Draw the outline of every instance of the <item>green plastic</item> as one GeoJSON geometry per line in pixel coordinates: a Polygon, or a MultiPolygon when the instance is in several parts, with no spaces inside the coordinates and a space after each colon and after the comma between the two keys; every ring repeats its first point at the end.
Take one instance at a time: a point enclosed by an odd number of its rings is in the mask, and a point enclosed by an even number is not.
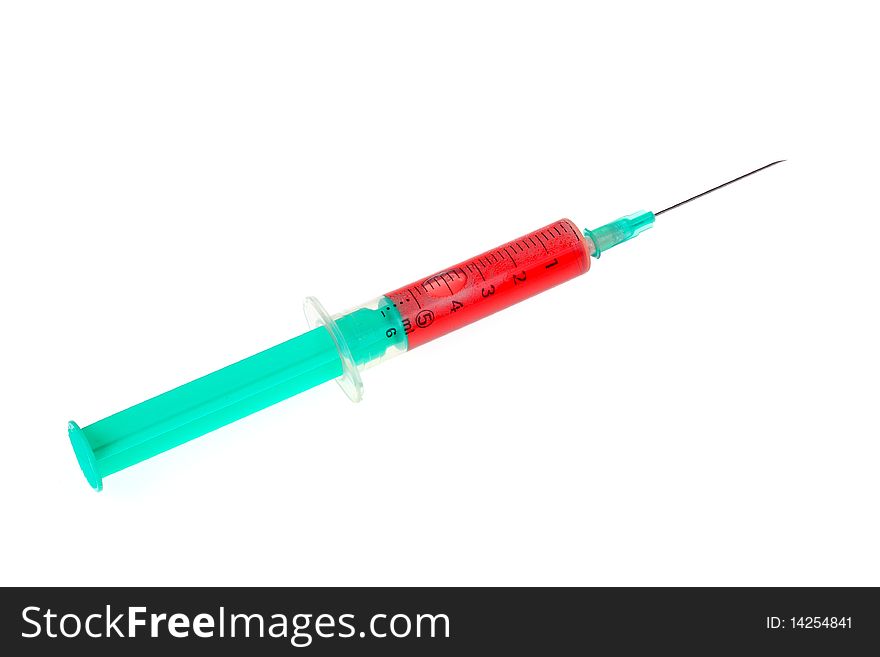
{"type": "Polygon", "coordinates": [[[336,335],[331,335],[330,327],[321,326],[276,346],[82,428],[72,421],[68,426],[68,434],[79,464],[89,484],[96,490],[101,491],[105,477],[315,386],[343,375],[343,352],[353,359],[355,367],[362,367],[383,356],[390,346],[406,349],[406,338],[398,312],[382,314],[381,310],[360,308],[335,320],[336,335]]]}
{"type": "Polygon", "coordinates": [[[350,350],[356,366],[363,367],[382,358],[390,346],[405,345],[406,335],[399,312],[394,308],[392,302],[388,302],[389,305],[384,316],[379,311],[367,308],[359,308],[338,318],[336,322],[345,339],[350,350]]]}
{"type": "Polygon", "coordinates": [[[602,252],[635,237],[644,231],[652,227],[656,216],[651,211],[638,211],[593,230],[583,230],[585,236],[593,245],[592,257],[599,258],[602,252]]]}

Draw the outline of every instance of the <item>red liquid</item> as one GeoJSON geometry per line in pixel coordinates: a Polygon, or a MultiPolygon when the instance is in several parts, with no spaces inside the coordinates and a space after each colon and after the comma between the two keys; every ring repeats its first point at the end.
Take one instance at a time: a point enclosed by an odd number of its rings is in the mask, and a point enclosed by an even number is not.
{"type": "Polygon", "coordinates": [[[387,294],[401,315],[408,340],[408,349],[411,349],[589,271],[590,261],[586,240],[576,226],[566,218],[438,273],[387,294]]]}

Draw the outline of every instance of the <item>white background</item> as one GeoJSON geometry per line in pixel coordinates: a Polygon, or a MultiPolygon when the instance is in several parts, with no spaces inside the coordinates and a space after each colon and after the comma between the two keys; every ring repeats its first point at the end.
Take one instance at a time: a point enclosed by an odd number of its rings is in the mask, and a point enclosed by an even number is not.
{"type": "Polygon", "coordinates": [[[491,585],[880,585],[878,485],[878,126],[876,21],[868,3],[755,2],[715,3],[432,3],[8,2],[0,10],[0,248],[2,252],[2,584],[491,585]],[[313,294],[337,312],[564,216],[591,228],[643,207],[655,210],[780,157],[789,161],[658,219],[655,229],[601,257],[588,275],[365,373],[366,400],[354,406],[330,383],[106,479],[101,495],[86,485],[66,438],[66,421],[88,423],[302,332],[301,299],[313,294]]]}

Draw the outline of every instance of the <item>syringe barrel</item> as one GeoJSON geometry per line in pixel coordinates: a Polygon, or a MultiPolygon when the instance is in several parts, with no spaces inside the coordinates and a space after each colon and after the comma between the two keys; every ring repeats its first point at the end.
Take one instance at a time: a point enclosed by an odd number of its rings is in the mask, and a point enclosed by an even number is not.
{"type": "Polygon", "coordinates": [[[306,300],[305,311],[310,327],[325,326],[337,347],[343,371],[337,382],[354,402],[362,399],[363,387],[360,371],[478,320],[589,271],[591,245],[571,221],[562,219],[488,251],[341,313],[330,315],[312,296],[306,300]]]}
{"type": "Polygon", "coordinates": [[[409,350],[587,272],[590,266],[589,245],[580,230],[569,219],[562,219],[427,277],[386,294],[400,315],[409,350]]]}

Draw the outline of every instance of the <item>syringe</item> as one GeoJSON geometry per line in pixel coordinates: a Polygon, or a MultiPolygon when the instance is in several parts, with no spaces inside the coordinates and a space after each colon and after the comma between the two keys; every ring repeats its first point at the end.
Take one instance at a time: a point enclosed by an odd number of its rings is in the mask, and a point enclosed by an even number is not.
{"type": "Polygon", "coordinates": [[[593,230],[579,230],[571,220],[562,219],[411,284],[403,286],[342,313],[330,315],[313,296],[305,300],[305,312],[311,331],[82,428],[70,421],[67,430],[78,462],[89,484],[99,492],[107,476],[334,378],[351,399],[359,402],[363,393],[361,371],[589,271],[592,259],[652,227],[656,216],[781,162],[776,161],[657,212],[638,211],[593,230]]]}

